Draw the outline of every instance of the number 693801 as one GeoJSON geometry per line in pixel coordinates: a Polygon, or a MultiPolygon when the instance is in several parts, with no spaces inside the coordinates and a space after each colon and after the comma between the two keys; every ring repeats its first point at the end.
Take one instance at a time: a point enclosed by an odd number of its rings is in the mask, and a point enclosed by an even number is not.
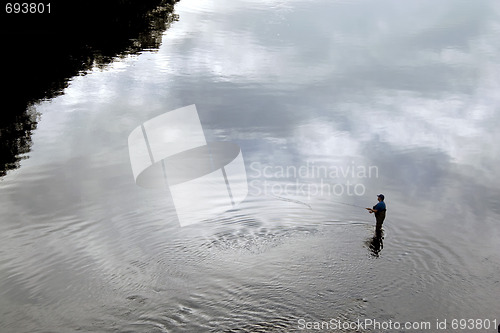
{"type": "Polygon", "coordinates": [[[5,12],[8,14],[41,14],[46,13],[50,14],[51,10],[51,3],[28,3],[7,3],[5,6],[5,12]]]}

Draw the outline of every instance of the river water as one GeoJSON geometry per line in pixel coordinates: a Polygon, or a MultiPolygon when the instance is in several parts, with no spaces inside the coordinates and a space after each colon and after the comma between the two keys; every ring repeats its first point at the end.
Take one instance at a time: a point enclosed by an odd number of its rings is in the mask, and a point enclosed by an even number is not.
{"type": "MultiPolygon", "coordinates": [[[[429,331],[438,331],[436,321],[446,321],[450,332],[453,319],[478,319],[494,333],[500,319],[500,208],[499,133],[500,117],[500,8],[496,1],[263,1],[205,1],[183,0],[174,6],[179,19],[164,33],[161,48],[118,59],[106,67],[72,79],[62,95],[35,105],[40,118],[28,159],[0,180],[0,315],[2,332],[274,332],[315,331],[314,322],[362,321],[430,323],[429,331]],[[137,126],[168,111],[195,104],[207,141],[229,141],[239,145],[245,166],[249,193],[239,205],[209,220],[181,227],[169,191],[143,188],[134,183],[127,138],[137,126]],[[373,239],[375,218],[362,208],[373,206],[382,192],[388,208],[383,241],[373,239]]],[[[369,325],[362,327],[323,327],[325,331],[376,332],[383,330],[369,325]]]]}

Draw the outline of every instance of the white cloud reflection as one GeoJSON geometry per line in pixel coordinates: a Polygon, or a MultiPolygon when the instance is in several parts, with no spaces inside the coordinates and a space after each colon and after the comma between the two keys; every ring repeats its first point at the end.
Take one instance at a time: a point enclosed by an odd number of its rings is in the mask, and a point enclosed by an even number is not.
{"type": "MultiPolygon", "coordinates": [[[[192,103],[214,103],[212,114],[208,106],[205,120],[213,121],[211,128],[235,139],[275,142],[282,148],[294,146],[304,155],[362,155],[373,140],[379,140],[400,151],[421,147],[444,152],[456,163],[491,169],[500,156],[495,144],[499,139],[496,129],[498,122],[500,65],[497,60],[500,50],[497,6],[493,1],[478,5],[451,2],[406,1],[404,5],[389,1],[312,2],[307,6],[301,1],[242,1],[202,2],[183,0],[175,6],[180,18],[166,33],[159,51],[116,61],[105,70],[74,79],[65,95],[40,108],[45,113],[36,135],[52,137],[61,135],[60,126],[64,123],[88,137],[90,124],[95,132],[118,141],[118,136],[129,131],[131,125],[170,109],[192,103]],[[58,111],[79,111],[77,116],[46,115],[58,111]],[[267,105],[259,101],[266,96],[274,103],[267,105]],[[222,82],[232,84],[221,89],[222,82]]],[[[57,139],[63,147],[76,142],[57,139]]]]}

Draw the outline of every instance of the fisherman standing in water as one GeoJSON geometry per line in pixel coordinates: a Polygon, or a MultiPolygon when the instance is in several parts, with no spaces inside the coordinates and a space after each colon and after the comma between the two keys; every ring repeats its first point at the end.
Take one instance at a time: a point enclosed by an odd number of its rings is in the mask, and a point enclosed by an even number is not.
{"type": "Polygon", "coordinates": [[[369,212],[370,214],[373,213],[375,214],[376,222],[376,234],[377,236],[381,236],[382,230],[382,225],[384,221],[386,213],[386,205],[384,201],[384,196],[383,194],[379,194],[378,196],[377,194],[378,199],[378,203],[372,208],[366,208],[369,212]]]}

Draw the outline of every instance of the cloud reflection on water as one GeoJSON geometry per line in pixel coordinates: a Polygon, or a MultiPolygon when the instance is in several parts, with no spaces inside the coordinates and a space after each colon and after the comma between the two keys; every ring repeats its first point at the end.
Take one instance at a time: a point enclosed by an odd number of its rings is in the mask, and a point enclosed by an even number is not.
{"type": "MultiPolygon", "coordinates": [[[[276,263],[285,258],[290,265],[279,267],[293,294],[299,285],[308,291],[309,276],[332,282],[343,293],[384,284],[384,297],[370,299],[372,311],[391,308],[384,299],[394,301],[393,315],[414,314],[413,309],[398,306],[405,297],[417,297],[423,315],[434,315],[453,299],[457,310],[492,309],[496,301],[485,293],[497,290],[494,278],[498,249],[498,159],[499,85],[497,2],[442,1],[388,2],[294,2],[270,7],[260,2],[213,2],[198,10],[194,1],[184,0],[177,5],[180,19],[166,34],[157,54],[143,54],[101,71],[74,79],[64,95],[38,106],[42,118],[34,137],[33,155],[19,171],[22,177],[6,177],[2,209],[17,208],[9,213],[9,232],[15,232],[19,221],[34,223],[22,228],[19,236],[28,246],[42,230],[52,231],[36,242],[42,264],[53,253],[83,270],[75,273],[83,280],[94,278],[102,283],[95,294],[104,289],[111,293],[119,280],[119,293],[140,292],[153,286],[175,286],[156,297],[187,299],[191,288],[208,287],[212,297],[232,283],[251,295],[255,280],[240,274],[240,264],[265,264],[258,274],[279,284],[276,263]],[[380,178],[366,180],[366,187],[375,193],[384,189],[390,209],[385,223],[388,230],[379,266],[369,266],[356,251],[370,230],[371,224],[347,225],[338,243],[337,223],[371,218],[322,198],[313,198],[308,207],[266,197],[250,198],[244,209],[220,220],[220,228],[182,229],[171,223],[172,214],[156,196],[136,189],[129,171],[126,136],[139,124],[168,110],[195,103],[204,111],[199,117],[210,137],[239,143],[248,164],[296,166],[312,160],[341,166],[356,161],[379,167],[380,178]],[[332,232],[323,237],[302,238],[302,249],[288,231],[295,227],[305,234],[316,232],[323,226],[332,232]],[[247,235],[263,251],[242,254],[247,235]],[[365,278],[367,267],[380,275],[380,281],[365,278]],[[34,196],[32,188],[40,192],[49,187],[57,194],[34,196]],[[221,270],[235,280],[227,281],[221,274],[221,270]],[[291,268],[302,280],[287,272],[291,268]]],[[[27,290],[42,288],[22,273],[32,252],[12,239],[5,242],[14,275],[27,290]]],[[[49,282],[52,273],[46,269],[43,283],[56,291],[58,286],[49,282]]],[[[351,306],[343,295],[333,303],[345,308],[351,306]]],[[[212,300],[201,292],[202,309],[212,308],[202,301],[212,300]]],[[[312,308],[321,311],[315,297],[312,308]]],[[[85,287],[73,287],[81,295],[85,287]]],[[[372,201],[369,192],[363,200],[372,201]]]]}

